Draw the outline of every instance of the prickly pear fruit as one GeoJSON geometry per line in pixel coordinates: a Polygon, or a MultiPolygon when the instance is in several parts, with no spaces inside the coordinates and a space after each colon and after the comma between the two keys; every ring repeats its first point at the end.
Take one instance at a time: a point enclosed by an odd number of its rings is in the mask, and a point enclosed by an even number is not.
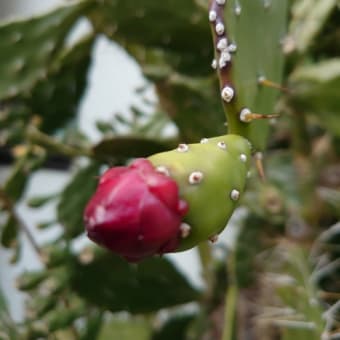
{"type": "Polygon", "coordinates": [[[188,249],[205,240],[215,240],[217,235],[222,231],[233,212],[237,202],[244,189],[249,166],[250,144],[245,138],[235,135],[229,135],[208,139],[202,139],[199,144],[180,144],[176,150],[155,154],[148,159],[137,159],[130,166],[110,168],[100,179],[98,188],[85,209],[84,220],[89,238],[99,244],[124,257],[129,261],[138,261],[149,256],[188,249]]]}
{"type": "Polygon", "coordinates": [[[242,137],[235,135],[227,135],[208,139],[202,139],[199,144],[180,144],[176,150],[155,154],[149,158],[157,170],[175,179],[179,187],[180,195],[189,205],[189,211],[184,217],[181,227],[182,239],[177,250],[184,250],[192,247],[203,241],[210,239],[215,240],[217,235],[224,229],[235,208],[237,202],[244,190],[250,161],[250,143],[242,137]]]}

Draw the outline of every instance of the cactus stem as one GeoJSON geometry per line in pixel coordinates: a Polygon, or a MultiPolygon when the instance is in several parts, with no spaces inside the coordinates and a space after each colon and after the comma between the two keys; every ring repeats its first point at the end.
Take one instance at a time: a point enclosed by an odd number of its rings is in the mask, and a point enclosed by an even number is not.
{"type": "Polygon", "coordinates": [[[202,138],[200,141],[201,144],[207,144],[209,142],[208,138],[202,138]]]}
{"type": "Polygon", "coordinates": [[[233,189],[230,194],[230,198],[234,201],[235,201],[239,200],[240,196],[240,192],[238,190],[234,189],[233,189]]]}
{"type": "Polygon", "coordinates": [[[290,92],[288,88],[284,87],[281,85],[277,83],[267,79],[266,77],[262,76],[261,75],[258,79],[258,83],[259,85],[267,87],[276,89],[281,91],[285,93],[289,93],[290,92]]]}
{"type": "Polygon", "coordinates": [[[255,160],[255,165],[260,177],[264,182],[266,178],[264,169],[263,160],[263,156],[262,152],[256,152],[254,156],[255,160]]]}
{"type": "Polygon", "coordinates": [[[214,235],[209,238],[209,239],[211,243],[216,243],[218,240],[218,235],[214,235]]]}
{"type": "Polygon", "coordinates": [[[247,162],[247,156],[245,154],[241,154],[240,156],[240,160],[245,163],[247,162]]]}
{"type": "Polygon", "coordinates": [[[188,152],[189,150],[189,146],[186,144],[179,144],[177,148],[177,151],[180,152],[185,153],[183,152],[188,152]]]}
{"type": "Polygon", "coordinates": [[[225,142],[221,141],[217,143],[217,145],[220,149],[225,150],[226,150],[227,147],[225,142]]]}
{"type": "Polygon", "coordinates": [[[247,108],[245,108],[241,110],[240,115],[240,121],[245,122],[243,123],[248,123],[254,120],[278,118],[280,116],[277,114],[269,114],[271,115],[263,114],[253,113],[247,108]]]}
{"type": "Polygon", "coordinates": [[[186,223],[182,223],[180,226],[181,237],[183,238],[187,238],[190,234],[191,230],[191,226],[190,225],[186,223]]]}
{"type": "Polygon", "coordinates": [[[164,166],[157,166],[156,169],[156,171],[160,173],[165,175],[166,176],[170,177],[170,173],[168,168],[164,166]]]}
{"type": "Polygon", "coordinates": [[[223,100],[223,105],[226,117],[230,124],[228,128],[229,133],[241,134],[242,135],[245,128],[240,122],[237,116],[236,99],[237,94],[232,79],[232,68],[233,60],[232,53],[235,53],[237,49],[237,45],[233,42],[231,43],[228,34],[228,28],[225,23],[224,16],[224,11],[227,1],[209,0],[209,10],[216,12],[216,20],[211,23],[211,30],[213,39],[215,58],[217,61],[217,72],[219,80],[220,90],[221,96],[223,100]],[[219,32],[217,25],[222,23],[223,27],[223,33],[221,28],[219,32]]]}
{"type": "Polygon", "coordinates": [[[189,183],[192,184],[197,184],[201,183],[204,177],[203,173],[199,171],[196,171],[192,172],[189,176],[189,183]]]}

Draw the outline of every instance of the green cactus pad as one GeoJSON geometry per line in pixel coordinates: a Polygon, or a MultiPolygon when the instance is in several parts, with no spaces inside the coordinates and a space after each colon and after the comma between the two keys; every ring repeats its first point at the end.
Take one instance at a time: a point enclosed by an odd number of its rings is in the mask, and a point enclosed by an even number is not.
{"type": "Polygon", "coordinates": [[[28,92],[39,79],[44,79],[48,74],[48,68],[60,46],[64,41],[70,29],[83,11],[87,8],[88,4],[84,3],[61,7],[46,15],[16,22],[5,23],[0,26],[0,72],[1,76],[0,81],[0,100],[17,96],[19,93],[28,92]]]}
{"type": "Polygon", "coordinates": [[[175,179],[179,186],[181,197],[189,203],[189,211],[183,220],[192,228],[187,236],[182,239],[179,250],[185,250],[194,246],[203,241],[214,238],[224,229],[236,206],[238,200],[244,191],[250,160],[250,143],[242,137],[235,135],[228,135],[203,140],[198,144],[180,144],[178,149],[154,155],[148,159],[161,171],[168,172],[171,177],[175,179]]]}
{"type": "Polygon", "coordinates": [[[164,1],[146,0],[105,0],[101,1],[97,1],[90,14],[89,17],[96,31],[105,33],[108,37],[112,38],[124,46],[134,44],[132,45],[143,46],[146,50],[155,49],[162,54],[164,50],[173,60],[167,59],[171,65],[181,63],[185,70],[197,74],[207,73],[208,68],[203,68],[201,63],[197,63],[197,59],[205,61],[206,66],[209,62],[210,46],[210,35],[206,19],[206,12],[200,8],[195,0],[168,0],[164,1]],[[195,69],[191,68],[192,63],[196,65],[195,69]]]}
{"type": "Polygon", "coordinates": [[[242,135],[251,141],[255,149],[263,149],[266,143],[269,127],[268,121],[257,121],[250,124],[239,121],[241,109],[248,108],[252,113],[267,114],[272,114],[278,93],[277,89],[269,88],[259,84],[259,79],[266,79],[277,84],[281,84],[284,64],[284,55],[282,47],[282,42],[286,32],[288,4],[286,0],[228,0],[223,7],[211,1],[211,11],[216,13],[217,19],[211,21],[213,31],[218,70],[221,80],[221,91],[227,85],[235,91],[231,99],[224,102],[228,121],[229,132],[242,135]],[[226,54],[230,59],[226,59],[225,65],[221,67],[220,60],[222,47],[217,47],[223,36],[227,38],[226,54]],[[216,24],[223,22],[223,9],[225,20],[225,29],[221,35],[216,32],[216,24]]]}

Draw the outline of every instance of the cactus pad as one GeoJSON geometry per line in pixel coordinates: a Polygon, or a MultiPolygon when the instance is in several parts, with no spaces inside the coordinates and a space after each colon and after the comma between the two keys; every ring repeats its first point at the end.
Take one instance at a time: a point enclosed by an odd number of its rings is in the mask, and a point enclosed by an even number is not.
{"type": "Polygon", "coordinates": [[[282,82],[283,64],[284,58],[281,44],[286,32],[287,0],[256,0],[252,1],[240,0],[231,0],[223,2],[211,0],[209,19],[211,23],[213,32],[216,59],[215,66],[220,74],[221,94],[225,104],[230,133],[240,134],[248,138],[257,149],[264,149],[268,132],[268,122],[255,122],[251,124],[240,122],[240,112],[247,107],[252,113],[272,114],[277,94],[277,90],[266,88],[259,83],[260,79],[266,79],[279,84],[282,82]]]}
{"type": "Polygon", "coordinates": [[[0,72],[1,76],[0,83],[0,100],[16,96],[30,90],[37,80],[46,78],[48,71],[48,67],[59,47],[63,42],[70,29],[78,18],[80,13],[87,7],[83,3],[61,7],[55,10],[49,14],[22,21],[2,24],[0,27],[0,72]]]}

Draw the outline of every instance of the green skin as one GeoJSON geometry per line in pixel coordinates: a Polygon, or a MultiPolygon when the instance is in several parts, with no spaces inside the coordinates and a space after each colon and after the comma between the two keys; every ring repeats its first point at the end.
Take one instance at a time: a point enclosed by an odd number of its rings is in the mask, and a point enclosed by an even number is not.
{"type": "Polygon", "coordinates": [[[236,189],[242,197],[250,164],[251,147],[247,139],[237,135],[227,135],[209,139],[207,143],[189,144],[188,152],[181,152],[174,150],[153,155],[149,159],[156,167],[163,166],[167,168],[171,177],[175,179],[179,186],[180,190],[180,196],[188,202],[190,208],[183,221],[190,225],[191,229],[189,235],[181,240],[178,251],[182,251],[194,247],[199,243],[212,238],[217,235],[224,229],[234,210],[238,201],[231,198],[231,192],[236,189]],[[197,171],[203,172],[203,178],[200,183],[193,184],[189,183],[189,177],[191,173],[197,171]],[[224,141],[226,149],[220,148],[217,144],[224,141]],[[240,157],[242,154],[246,156],[242,161],[240,157]]]}

